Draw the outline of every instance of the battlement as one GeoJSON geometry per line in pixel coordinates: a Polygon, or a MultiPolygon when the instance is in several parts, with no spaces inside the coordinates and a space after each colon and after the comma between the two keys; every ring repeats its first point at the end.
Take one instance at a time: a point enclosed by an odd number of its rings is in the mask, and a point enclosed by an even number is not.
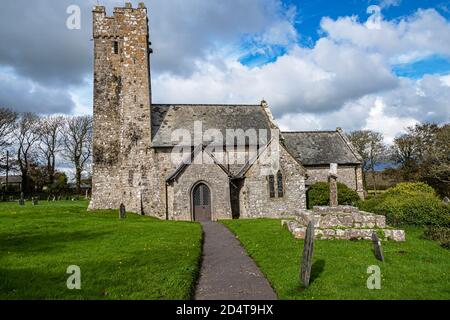
{"type": "Polygon", "coordinates": [[[144,3],[139,3],[138,8],[133,8],[131,3],[127,2],[124,7],[115,7],[113,11],[112,17],[107,14],[105,6],[94,6],[93,11],[93,38],[120,38],[130,33],[130,29],[137,29],[143,33],[147,32],[148,26],[147,9],[144,3]]]}
{"type": "MultiPolygon", "coordinates": [[[[122,13],[127,10],[137,10],[139,11],[144,10],[146,11],[147,9],[145,5],[145,3],[141,2],[139,3],[137,8],[133,8],[132,5],[133,4],[129,2],[125,2],[125,7],[115,7],[114,9],[114,13],[122,13]]],[[[106,7],[104,6],[98,5],[93,7],[93,12],[98,13],[104,13],[106,17],[106,7]]]]}

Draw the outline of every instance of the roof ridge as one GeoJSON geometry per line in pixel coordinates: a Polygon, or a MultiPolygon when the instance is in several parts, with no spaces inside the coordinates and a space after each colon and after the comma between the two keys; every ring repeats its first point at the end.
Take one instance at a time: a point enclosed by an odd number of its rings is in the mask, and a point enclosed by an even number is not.
{"type": "Polygon", "coordinates": [[[150,105],[155,106],[223,106],[228,107],[228,106],[232,107],[236,106],[237,108],[238,106],[245,107],[260,107],[260,105],[254,104],[215,104],[211,103],[199,104],[165,104],[153,103],[150,105]]]}
{"type": "Polygon", "coordinates": [[[313,130],[310,130],[306,131],[282,131],[283,134],[298,133],[338,133],[338,131],[336,130],[319,130],[315,131],[313,130]]]}

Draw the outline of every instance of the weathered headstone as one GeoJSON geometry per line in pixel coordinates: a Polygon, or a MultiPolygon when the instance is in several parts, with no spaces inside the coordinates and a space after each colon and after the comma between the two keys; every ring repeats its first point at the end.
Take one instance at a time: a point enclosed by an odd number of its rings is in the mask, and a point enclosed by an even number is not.
{"type": "Polygon", "coordinates": [[[381,242],[376,232],[373,232],[372,235],[372,240],[374,248],[375,257],[379,260],[383,262],[384,262],[384,254],[382,248],[381,242]]]}
{"type": "Polygon", "coordinates": [[[330,206],[333,207],[337,207],[338,205],[338,200],[337,179],[337,173],[338,165],[334,163],[333,163],[331,164],[330,165],[329,179],[330,189],[330,206]]]}
{"type": "Polygon", "coordinates": [[[445,205],[446,204],[450,204],[450,199],[448,197],[444,197],[443,201],[445,205]]]}
{"type": "Polygon", "coordinates": [[[24,195],[22,191],[20,198],[19,203],[20,206],[24,206],[25,204],[24,195]]]}
{"type": "Polygon", "coordinates": [[[314,247],[314,224],[311,220],[308,225],[305,238],[304,245],[302,260],[301,265],[301,271],[300,276],[302,284],[306,288],[309,286],[310,282],[313,255],[314,247]]]}
{"type": "Polygon", "coordinates": [[[34,206],[38,205],[38,197],[33,197],[32,199],[32,203],[34,206]]]}
{"type": "Polygon", "coordinates": [[[121,219],[125,219],[126,217],[126,209],[124,204],[123,203],[120,205],[119,214],[119,218],[121,219]]]}

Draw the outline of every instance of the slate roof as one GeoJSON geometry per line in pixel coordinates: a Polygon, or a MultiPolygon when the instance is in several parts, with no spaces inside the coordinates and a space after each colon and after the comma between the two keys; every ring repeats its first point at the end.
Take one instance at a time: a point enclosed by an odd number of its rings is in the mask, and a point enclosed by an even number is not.
{"type": "MultiPolygon", "coordinates": [[[[152,145],[157,148],[164,147],[172,147],[178,144],[178,141],[172,141],[172,133],[178,129],[184,129],[191,133],[191,145],[195,144],[193,135],[195,121],[201,121],[203,133],[210,129],[219,129],[226,141],[226,129],[241,129],[245,131],[251,129],[267,129],[267,143],[271,139],[270,135],[271,123],[269,116],[260,105],[221,105],[199,104],[153,104],[152,109],[152,145]]],[[[346,164],[360,164],[361,160],[348,141],[342,131],[339,129],[335,131],[284,132],[283,131],[284,144],[290,154],[302,164],[307,166],[320,165],[327,165],[331,163],[346,164]]],[[[236,166],[228,169],[234,174],[239,174],[243,166],[236,166]]]]}
{"type": "Polygon", "coordinates": [[[177,141],[171,141],[171,136],[173,131],[179,129],[185,129],[192,133],[194,130],[194,121],[202,121],[203,128],[203,132],[209,129],[217,129],[221,131],[225,141],[227,129],[241,129],[245,131],[249,129],[266,129],[270,135],[270,125],[267,116],[260,105],[161,105],[152,105],[152,141],[153,147],[170,147],[176,145],[177,141]]]}
{"type": "Polygon", "coordinates": [[[352,148],[339,131],[318,131],[316,132],[283,132],[284,141],[291,154],[299,160],[304,165],[329,165],[330,163],[345,164],[360,164],[361,162],[357,155],[352,149],[352,148]]]}

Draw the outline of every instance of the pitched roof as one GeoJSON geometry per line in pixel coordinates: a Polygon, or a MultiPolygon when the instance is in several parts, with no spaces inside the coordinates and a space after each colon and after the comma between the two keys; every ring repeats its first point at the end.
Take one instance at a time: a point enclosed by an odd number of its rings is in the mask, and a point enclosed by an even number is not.
{"type": "Polygon", "coordinates": [[[330,163],[345,164],[357,164],[361,163],[360,157],[355,151],[347,139],[343,135],[342,131],[338,130],[336,131],[299,132],[283,132],[284,141],[293,156],[297,158],[303,165],[329,165],[330,163]]]}
{"type": "Polygon", "coordinates": [[[170,182],[177,178],[183,171],[184,169],[192,163],[197,155],[201,152],[205,152],[210,156],[214,163],[215,164],[221,168],[229,177],[233,176],[231,172],[222,164],[218,161],[217,160],[212,153],[207,150],[204,145],[199,145],[191,152],[192,153],[187,155],[176,169],[171,175],[166,178],[166,182],[170,182]]]}
{"type": "Polygon", "coordinates": [[[270,135],[270,123],[263,109],[260,105],[209,105],[205,104],[201,105],[160,105],[156,104],[152,106],[152,141],[153,147],[170,147],[178,144],[178,141],[172,141],[171,136],[173,131],[179,129],[185,129],[191,133],[191,139],[193,139],[194,125],[194,121],[201,121],[203,133],[210,129],[218,129],[226,140],[226,129],[241,129],[245,131],[249,129],[266,129],[270,135]]]}

